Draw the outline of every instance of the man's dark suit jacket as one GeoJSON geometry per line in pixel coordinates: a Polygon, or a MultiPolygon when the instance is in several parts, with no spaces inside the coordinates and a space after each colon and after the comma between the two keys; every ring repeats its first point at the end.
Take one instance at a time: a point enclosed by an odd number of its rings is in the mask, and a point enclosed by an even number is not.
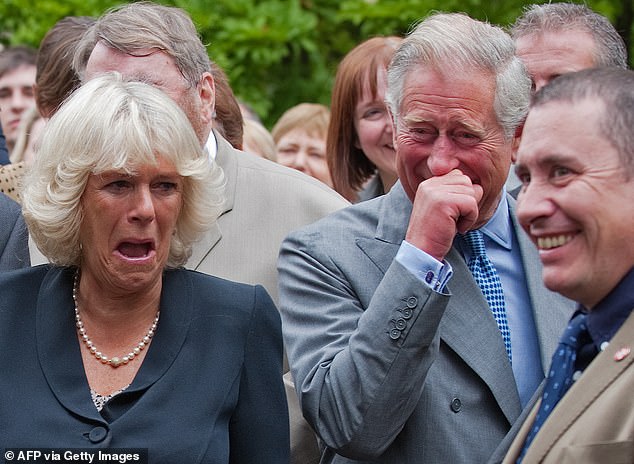
{"type": "Polygon", "coordinates": [[[282,345],[280,320],[276,308],[263,288],[234,283],[192,271],[174,270],[164,272],[159,325],[144,361],[131,385],[107,404],[100,414],[92,402],[81,359],[80,346],[74,325],[73,269],[44,265],[0,275],[0,353],[0,451],[11,447],[34,448],[148,448],[150,464],[201,463],[289,463],[289,445],[287,406],[282,380],[282,345]]]}
{"type": "Polygon", "coordinates": [[[30,266],[30,262],[28,246],[28,232],[21,211],[20,206],[14,201],[5,195],[0,193],[0,271],[4,271],[14,269],[30,266]]]}

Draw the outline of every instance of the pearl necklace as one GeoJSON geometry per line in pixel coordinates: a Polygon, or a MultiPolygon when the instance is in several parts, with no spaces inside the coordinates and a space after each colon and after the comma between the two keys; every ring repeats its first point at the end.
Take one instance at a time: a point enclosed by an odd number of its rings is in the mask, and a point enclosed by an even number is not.
{"type": "Polygon", "coordinates": [[[77,300],[77,295],[79,280],[79,269],[74,275],[73,292],[73,296],[76,325],[81,339],[93,356],[103,364],[107,364],[115,368],[128,363],[134,359],[150,342],[155,333],[159,319],[160,311],[158,311],[148,332],[139,343],[135,346],[131,352],[121,357],[116,356],[111,358],[99,351],[87,334],[80,316],[77,300]]]}

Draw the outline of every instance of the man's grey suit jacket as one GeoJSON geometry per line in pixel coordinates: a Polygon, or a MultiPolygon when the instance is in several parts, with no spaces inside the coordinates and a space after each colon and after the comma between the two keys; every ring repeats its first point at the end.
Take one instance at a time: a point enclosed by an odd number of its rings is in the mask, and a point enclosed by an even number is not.
{"type": "MultiPolygon", "coordinates": [[[[280,306],[287,352],[304,415],[326,445],[321,463],[346,463],[370,461],[384,463],[485,463],[522,411],[512,370],[498,327],[481,292],[458,251],[454,247],[446,257],[455,271],[443,294],[431,291],[394,259],[406,231],[412,206],[399,182],[386,196],[349,207],[290,235],[282,245],[278,267],[280,274],[280,306]]],[[[574,307],[573,303],[543,288],[537,251],[515,224],[538,334],[543,366],[547,367],[559,335],[574,307]]]]}
{"type": "Polygon", "coordinates": [[[2,218],[0,222],[0,271],[10,270],[30,266],[28,243],[28,232],[21,211],[19,204],[3,194],[0,194],[0,214],[2,218]]]}

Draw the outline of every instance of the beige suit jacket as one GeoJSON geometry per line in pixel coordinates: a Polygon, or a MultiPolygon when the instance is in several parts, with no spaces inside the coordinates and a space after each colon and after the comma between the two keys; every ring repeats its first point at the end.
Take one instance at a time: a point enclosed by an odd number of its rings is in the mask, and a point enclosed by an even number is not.
{"type": "Polygon", "coordinates": [[[217,222],[195,246],[186,267],[206,273],[236,281],[263,285],[276,302],[278,293],[276,264],[281,242],[292,230],[311,223],[349,204],[346,200],[326,185],[298,171],[235,149],[214,131],[217,142],[216,161],[224,171],[226,180],[225,203],[223,212],[217,222]]]}
{"type": "MultiPolygon", "coordinates": [[[[554,409],[536,436],[523,460],[523,464],[543,463],[562,464],[572,463],[579,464],[634,463],[634,349],[634,311],[629,317],[604,351],[600,353],[554,409]]],[[[515,463],[522,449],[526,437],[532,426],[539,405],[539,401],[530,413],[511,446],[503,462],[507,464],[515,463]]]]}

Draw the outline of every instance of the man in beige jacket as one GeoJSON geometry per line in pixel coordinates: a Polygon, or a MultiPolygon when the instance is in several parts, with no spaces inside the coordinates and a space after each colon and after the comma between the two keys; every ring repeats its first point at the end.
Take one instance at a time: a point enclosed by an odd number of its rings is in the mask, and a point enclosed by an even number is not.
{"type": "Polygon", "coordinates": [[[558,77],[536,94],[527,118],[519,150],[516,172],[522,183],[517,209],[518,219],[538,249],[543,266],[543,281],[548,288],[578,302],[579,306],[554,355],[550,373],[544,384],[542,397],[527,417],[505,458],[504,463],[559,463],[632,462],[634,455],[634,355],[631,351],[634,340],[634,242],[631,236],[634,225],[634,110],[634,72],[616,68],[606,68],[582,71],[558,77]],[[567,336],[576,324],[582,329],[577,335],[567,336]]]}

